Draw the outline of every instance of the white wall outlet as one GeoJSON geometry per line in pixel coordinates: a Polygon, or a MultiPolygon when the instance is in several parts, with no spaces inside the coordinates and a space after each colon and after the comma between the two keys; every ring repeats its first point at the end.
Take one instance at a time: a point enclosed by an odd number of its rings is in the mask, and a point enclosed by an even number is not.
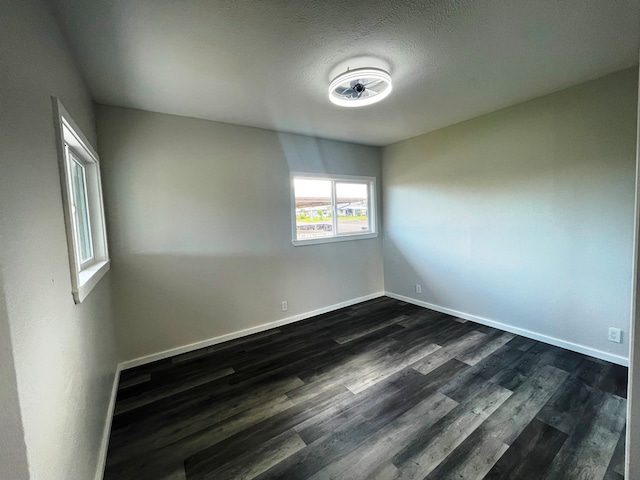
{"type": "Polygon", "coordinates": [[[415,286],[415,291],[417,294],[421,294],[422,293],[422,289],[421,285],[417,284],[415,286]]]}
{"type": "Polygon", "coordinates": [[[611,342],[621,343],[621,330],[617,328],[610,327],[608,331],[608,340],[613,341],[611,342]]]}
{"type": "Polygon", "coordinates": [[[282,309],[283,312],[288,310],[288,305],[287,301],[282,301],[281,305],[282,309]]]}

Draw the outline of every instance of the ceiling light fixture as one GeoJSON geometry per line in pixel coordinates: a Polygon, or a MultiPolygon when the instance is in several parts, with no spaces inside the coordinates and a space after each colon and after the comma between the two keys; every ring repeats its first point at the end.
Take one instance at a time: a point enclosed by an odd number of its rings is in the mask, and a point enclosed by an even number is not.
{"type": "Polygon", "coordinates": [[[345,107],[356,107],[374,104],[386,98],[392,92],[392,83],[390,75],[384,70],[376,68],[357,68],[359,69],[349,70],[339,75],[330,83],[329,90],[329,98],[333,104],[345,107]]]}

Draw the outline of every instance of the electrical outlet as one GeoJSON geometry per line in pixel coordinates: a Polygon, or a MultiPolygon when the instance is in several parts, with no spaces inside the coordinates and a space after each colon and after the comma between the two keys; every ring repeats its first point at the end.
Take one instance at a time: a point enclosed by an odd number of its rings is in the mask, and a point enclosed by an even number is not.
{"type": "Polygon", "coordinates": [[[620,343],[621,343],[621,330],[617,328],[610,327],[608,331],[608,340],[613,342],[620,343]]]}
{"type": "Polygon", "coordinates": [[[283,312],[288,310],[288,305],[287,301],[283,301],[281,304],[282,310],[283,312]]]}
{"type": "Polygon", "coordinates": [[[421,294],[422,293],[422,289],[421,285],[417,284],[415,286],[415,291],[417,294],[421,294]]]}

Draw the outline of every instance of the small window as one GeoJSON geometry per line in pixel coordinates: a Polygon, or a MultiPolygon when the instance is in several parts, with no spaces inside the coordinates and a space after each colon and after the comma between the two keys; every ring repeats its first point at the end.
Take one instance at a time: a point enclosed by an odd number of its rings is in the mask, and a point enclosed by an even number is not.
{"type": "Polygon", "coordinates": [[[58,100],[54,99],[55,120],[58,134],[59,164],[65,224],[67,236],[73,298],[76,304],[82,302],[109,269],[109,263],[98,155],[58,100]]]}
{"type": "Polygon", "coordinates": [[[335,176],[317,176],[305,174],[292,174],[292,228],[294,245],[303,245],[336,241],[351,240],[377,237],[375,204],[375,178],[369,177],[335,176]]]}

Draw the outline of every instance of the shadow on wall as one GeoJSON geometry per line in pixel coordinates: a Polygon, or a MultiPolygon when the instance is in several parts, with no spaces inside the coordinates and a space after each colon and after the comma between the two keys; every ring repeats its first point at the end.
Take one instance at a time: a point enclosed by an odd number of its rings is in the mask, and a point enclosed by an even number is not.
{"type": "MultiPolygon", "coordinates": [[[[539,319],[539,326],[550,325],[551,321],[544,313],[545,305],[542,301],[533,306],[524,302],[516,295],[509,294],[509,289],[514,287],[510,282],[511,276],[504,271],[497,273],[502,282],[500,286],[490,282],[476,281],[464,265],[468,262],[461,261],[462,252],[451,249],[434,248],[428,258],[421,262],[416,260],[414,253],[422,242],[408,240],[412,235],[399,232],[400,237],[405,237],[398,241],[394,240],[394,235],[388,234],[385,238],[385,271],[389,272],[384,280],[387,291],[412,298],[439,307],[456,310],[463,313],[479,315],[508,324],[514,324],[514,318],[521,319],[528,312],[534,312],[539,319]],[[488,312],[503,312],[512,312],[505,318],[490,317],[488,312]],[[421,285],[421,294],[415,292],[415,284],[421,285]],[[402,272],[402,278],[396,277],[394,272],[402,272]]],[[[477,277],[488,279],[488,275],[496,276],[495,267],[488,267],[484,274],[478,273],[477,277]]]]}
{"type": "Polygon", "coordinates": [[[380,178],[380,149],[260,129],[108,106],[98,106],[97,115],[113,278],[113,299],[118,311],[116,321],[122,361],[209,339],[382,291],[382,243],[380,238],[296,248],[292,244],[290,171],[375,176],[380,178]],[[280,309],[284,299],[290,304],[287,313],[280,309]]]}
{"type": "MultiPolygon", "coordinates": [[[[161,351],[233,332],[252,325],[263,323],[263,319],[251,319],[252,305],[274,296],[276,292],[282,289],[283,276],[278,273],[278,261],[267,255],[250,257],[230,256],[131,254],[117,259],[113,262],[114,294],[117,299],[117,326],[121,352],[128,359],[161,351]],[[245,280],[241,286],[236,283],[239,275],[245,280]],[[262,272],[272,272],[269,276],[262,272]]],[[[266,318],[274,317],[276,310],[264,313],[266,318]]]]}
{"type": "MultiPolygon", "coordinates": [[[[569,171],[563,183],[561,176],[530,168],[524,178],[488,179],[463,172],[457,181],[451,178],[441,179],[434,173],[422,184],[418,179],[423,175],[402,172],[408,183],[394,182],[386,188],[385,283],[387,290],[440,306],[537,331],[561,338],[577,338],[586,323],[594,327],[603,317],[624,330],[628,329],[627,292],[620,280],[630,278],[631,219],[632,215],[626,193],[634,191],[623,171],[612,163],[607,178],[593,170],[590,181],[572,183],[567,179],[580,177],[569,171]],[[423,295],[415,294],[414,283],[422,284],[423,295]],[[554,188],[558,184],[567,183],[567,188],[554,188]]],[[[586,164],[581,174],[590,168],[586,164]]]]}
{"type": "Polygon", "coordinates": [[[623,355],[627,346],[607,343],[605,326],[615,326],[628,332],[633,226],[635,112],[626,105],[637,88],[636,74],[623,73],[626,90],[619,94],[620,82],[613,76],[396,144],[384,149],[385,287],[389,291],[444,307],[623,355]],[[422,295],[414,293],[415,282],[424,285],[422,295]],[[600,85],[606,85],[607,94],[602,94],[600,85]]]}
{"type": "MultiPolygon", "coordinates": [[[[191,344],[327,306],[337,299],[344,301],[363,295],[361,289],[373,290],[378,282],[354,282],[353,287],[339,280],[333,264],[323,261],[322,255],[314,259],[311,251],[302,249],[298,254],[303,262],[275,255],[222,255],[218,256],[139,254],[131,254],[113,259],[112,268],[114,295],[118,300],[116,304],[116,324],[122,359],[127,360],[191,344]],[[280,300],[289,300],[289,311],[282,312],[280,300]],[[290,298],[283,298],[283,292],[290,292],[290,298]]],[[[352,272],[354,278],[366,276],[365,270],[356,270],[352,272]]],[[[345,256],[351,257],[356,251],[352,246],[345,256]]]]}

